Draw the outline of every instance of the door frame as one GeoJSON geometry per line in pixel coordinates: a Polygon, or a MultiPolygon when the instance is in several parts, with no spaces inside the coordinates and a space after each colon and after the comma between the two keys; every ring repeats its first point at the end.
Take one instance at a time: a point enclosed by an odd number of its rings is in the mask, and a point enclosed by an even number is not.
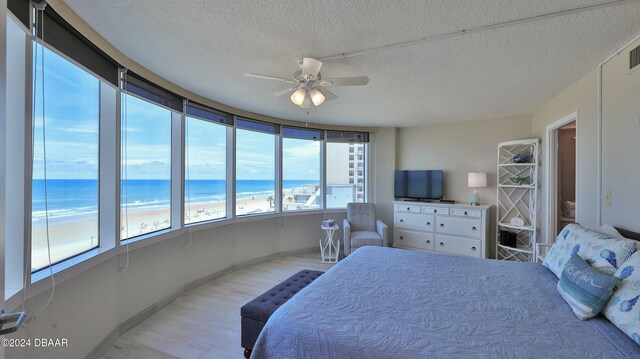
{"type": "MultiPolygon", "coordinates": [[[[546,243],[551,243],[556,236],[557,230],[558,206],[558,188],[559,184],[558,161],[558,132],[560,128],[569,123],[575,121],[576,127],[576,171],[577,173],[579,161],[578,159],[579,153],[577,150],[580,138],[579,133],[579,121],[578,110],[571,113],[550,124],[546,128],[546,143],[545,184],[547,184],[545,199],[546,223],[545,227],[546,243]]],[[[576,174],[576,203],[577,201],[578,177],[576,174]]],[[[578,209],[576,205],[576,220],[578,217],[578,209]]]]}

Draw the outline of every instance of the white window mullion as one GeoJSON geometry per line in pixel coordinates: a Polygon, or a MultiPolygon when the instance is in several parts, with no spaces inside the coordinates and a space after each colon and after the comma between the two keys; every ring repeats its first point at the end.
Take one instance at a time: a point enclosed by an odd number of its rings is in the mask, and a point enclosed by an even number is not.
{"type": "MultiPolygon", "coordinates": [[[[122,147],[123,132],[122,121],[123,110],[122,101],[123,93],[121,89],[117,87],[115,101],[116,105],[115,112],[115,122],[114,126],[115,132],[113,140],[115,147],[115,178],[115,182],[107,185],[114,186],[115,200],[116,205],[113,211],[115,218],[114,224],[116,228],[116,233],[114,246],[117,250],[116,253],[119,253],[119,249],[123,238],[122,231],[122,189],[121,185],[123,164],[122,147]]],[[[119,79],[123,78],[123,69],[119,69],[119,79]]]]}
{"type": "Polygon", "coordinates": [[[321,189],[320,204],[320,208],[324,210],[326,209],[326,169],[327,165],[326,160],[326,131],[322,131],[325,132],[325,139],[321,141],[320,162],[320,179],[321,183],[320,184],[321,189]]]}
{"type": "Polygon", "coordinates": [[[26,176],[31,174],[25,170],[28,165],[26,154],[22,151],[16,150],[30,146],[30,132],[25,132],[30,129],[30,111],[26,112],[30,97],[29,93],[31,86],[27,82],[31,77],[25,74],[32,68],[27,58],[30,53],[26,48],[29,43],[23,29],[12,16],[7,16],[6,50],[6,83],[8,91],[6,91],[6,122],[1,132],[7,151],[2,154],[2,167],[3,173],[2,177],[6,182],[0,188],[5,196],[4,203],[11,204],[2,217],[4,225],[0,224],[5,236],[3,261],[5,274],[4,278],[5,298],[13,295],[23,289],[24,259],[23,255],[25,244],[24,228],[26,216],[26,208],[30,202],[24,202],[25,192],[30,191],[30,186],[26,176]],[[29,122],[29,127],[25,127],[25,122],[29,122]]]}
{"type": "Polygon", "coordinates": [[[33,153],[33,110],[32,105],[34,100],[33,95],[33,43],[28,33],[25,48],[26,53],[25,60],[25,97],[24,140],[24,150],[25,154],[24,161],[24,192],[23,196],[25,205],[24,208],[24,219],[23,223],[24,240],[23,257],[25,281],[23,291],[29,294],[32,281],[31,276],[31,260],[32,242],[31,238],[32,226],[32,206],[26,204],[32,204],[33,153]]]}
{"type": "Polygon", "coordinates": [[[111,85],[101,81],[100,86],[99,158],[99,235],[100,249],[109,249],[115,247],[120,238],[119,199],[119,176],[120,172],[119,149],[119,118],[120,108],[119,91],[111,85]]]}
{"type": "Polygon", "coordinates": [[[227,129],[226,174],[226,209],[227,219],[235,218],[236,214],[235,212],[236,206],[236,171],[235,154],[236,150],[235,139],[235,126],[229,126],[227,129]]]}
{"type": "Polygon", "coordinates": [[[274,200],[275,212],[278,213],[282,212],[282,177],[283,179],[282,170],[282,164],[283,160],[282,155],[282,126],[278,126],[280,127],[280,133],[275,135],[275,196],[274,200]]]}
{"type": "Polygon", "coordinates": [[[184,220],[183,202],[184,198],[183,164],[184,143],[183,140],[183,130],[184,122],[182,113],[172,111],[171,116],[171,202],[171,228],[175,230],[182,228],[182,224],[184,220]]]}

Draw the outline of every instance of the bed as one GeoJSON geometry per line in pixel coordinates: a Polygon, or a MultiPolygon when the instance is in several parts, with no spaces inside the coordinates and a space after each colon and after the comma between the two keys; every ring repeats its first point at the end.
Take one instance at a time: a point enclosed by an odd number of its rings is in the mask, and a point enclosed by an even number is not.
{"type": "Polygon", "coordinates": [[[541,358],[640,358],[640,347],[605,318],[601,316],[585,321],[578,320],[556,289],[557,278],[540,264],[477,259],[466,257],[379,247],[362,247],[332,268],[292,298],[272,315],[258,338],[251,359],[298,358],[541,358]]]}

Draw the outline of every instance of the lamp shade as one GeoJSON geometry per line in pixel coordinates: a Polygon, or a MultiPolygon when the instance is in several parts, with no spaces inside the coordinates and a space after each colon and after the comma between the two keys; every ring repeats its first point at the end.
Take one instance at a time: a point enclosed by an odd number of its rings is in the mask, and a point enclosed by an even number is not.
{"type": "Polygon", "coordinates": [[[290,100],[296,105],[301,106],[304,101],[307,93],[306,88],[299,87],[296,91],[294,91],[290,97],[290,100]]]}
{"type": "Polygon", "coordinates": [[[473,188],[482,188],[487,187],[487,177],[485,172],[472,172],[468,173],[468,187],[473,188]]]}
{"type": "Polygon", "coordinates": [[[325,97],[319,90],[315,89],[310,89],[309,92],[310,97],[312,102],[313,102],[314,106],[319,106],[325,101],[325,97]]]}

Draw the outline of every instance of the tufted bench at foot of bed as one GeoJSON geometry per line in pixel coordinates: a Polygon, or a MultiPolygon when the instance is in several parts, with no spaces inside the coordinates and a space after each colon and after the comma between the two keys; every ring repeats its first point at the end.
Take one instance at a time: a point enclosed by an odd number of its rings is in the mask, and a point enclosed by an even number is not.
{"type": "Polygon", "coordinates": [[[243,306],[241,309],[241,345],[245,350],[244,354],[246,358],[249,358],[254,345],[262,329],[273,312],[297,293],[325,272],[306,269],[295,274],[243,306]]]}

